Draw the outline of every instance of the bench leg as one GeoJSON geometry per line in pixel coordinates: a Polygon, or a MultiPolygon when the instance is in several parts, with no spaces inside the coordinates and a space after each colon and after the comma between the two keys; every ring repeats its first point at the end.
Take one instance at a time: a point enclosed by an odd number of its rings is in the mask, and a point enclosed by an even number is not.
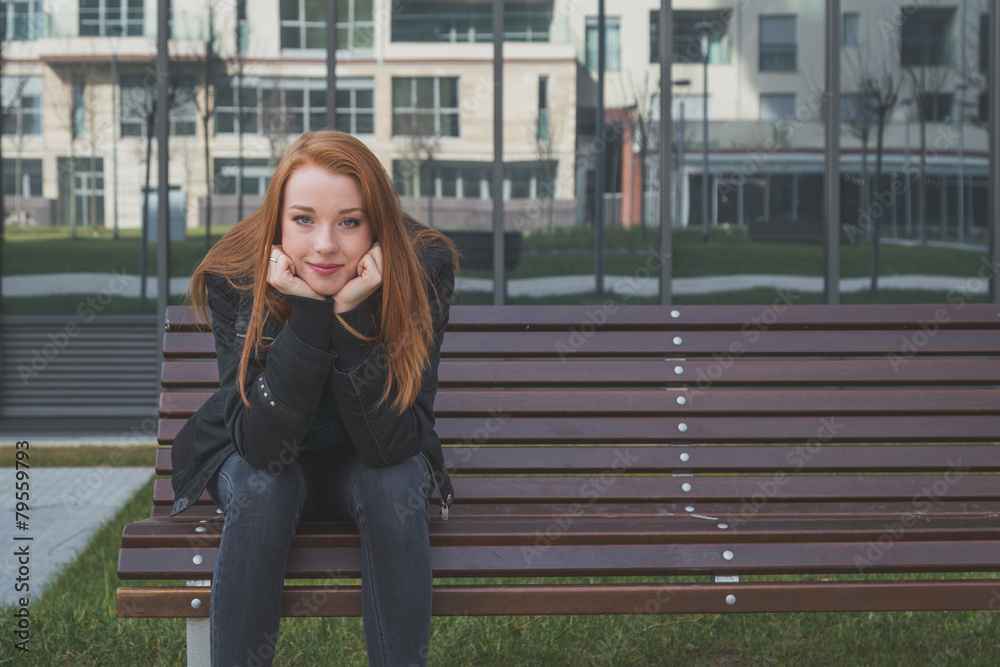
{"type": "MultiPolygon", "coordinates": [[[[210,667],[211,660],[210,641],[210,622],[208,618],[188,618],[186,622],[187,656],[187,667],[210,667]]],[[[195,580],[186,582],[186,586],[199,587],[209,587],[212,583],[208,580],[195,580]]],[[[192,604],[193,608],[196,604],[201,607],[202,601],[199,597],[192,604]]]]}
{"type": "Polygon", "coordinates": [[[202,618],[193,619],[189,618],[187,622],[187,667],[210,667],[210,643],[209,620],[202,618]]]}

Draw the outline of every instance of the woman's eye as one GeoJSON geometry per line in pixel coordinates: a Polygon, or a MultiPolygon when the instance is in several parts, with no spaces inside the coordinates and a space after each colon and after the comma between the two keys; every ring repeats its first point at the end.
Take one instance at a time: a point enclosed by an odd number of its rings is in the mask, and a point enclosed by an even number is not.
{"type": "Polygon", "coordinates": [[[344,219],[343,224],[349,227],[354,227],[360,225],[359,221],[355,219],[344,219]]]}
{"type": "Polygon", "coordinates": [[[307,224],[311,222],[311,219],[307,216],[301,215],[293,218],[294,221],[303,224],[307,224]]]}

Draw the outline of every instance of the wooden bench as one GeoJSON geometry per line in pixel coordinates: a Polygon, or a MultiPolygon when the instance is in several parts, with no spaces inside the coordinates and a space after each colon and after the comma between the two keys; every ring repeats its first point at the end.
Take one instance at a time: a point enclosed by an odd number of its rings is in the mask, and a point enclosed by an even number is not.
{"type": "MultiPolygon", "coordinates": [[[[436,425],[453,473],[457,500],[446,523],[431,502],[432,557],[436,578],[625,577],[632,583],[584,583],[558,578],[540,584],[436,585],[432,609],[436,615],[534,615],[901,610],[994,610],[1000,607],[1000,582],[983,575],[955,579],[951,573],[993,573],[1000,569],[1000,310],[997,304],[834,306],[786,305],[780,298],[771,306],[556,306],[454,306],[442,353],[436,425]]],[[[173,499],[169,479],[158,479],[151,518],[125,526],[119,560],[119,578],[177,580],[176,587],[118,588],[119,616],[188,618],[191,633],[204,632],[210,599],[209,588],[221,525],[209,498],[171,520],[167,516],[173,499]]],[[[360,591],[335,579],[360,577],[358,537],[350,523],[303,523],[292,545],[287,578],[334,579],[325,586],[286,586],[283,613],[290,616],[360,616],[360,591]]],[[[158,440],[165,446],[218,382],[211,334],[198,330],[186,308],[169,308],[158,440]]],[[[170,449],[158,451],[156,473],[170,474],[170,449]]]]}

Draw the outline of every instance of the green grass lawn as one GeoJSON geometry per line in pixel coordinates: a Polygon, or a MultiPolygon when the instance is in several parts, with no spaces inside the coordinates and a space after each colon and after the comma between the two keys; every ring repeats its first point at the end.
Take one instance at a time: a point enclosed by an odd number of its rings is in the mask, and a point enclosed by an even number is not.
{"type": "MultiPolygon", "coordinates": [[[[1000,662],[1000,623],[991,612],[896,612],[882,613],[747,614],[743,615],[648,615],[553,617],[442,617],[433,619],[429,664],[467,666],[560,665],[994,665],[1000,662]]],[[[123,524],[147,517],[152,503],[152,485],[147,483],[95,536],[80,556],[46,587],[44,595],[30,602],[31,651],[26,655],[15,650],[10,632],[0,648],[0,665],[96,667],[171,666],[184,664],[185,622],[177,619],[118,619],[115,612],[115,590],[122,585],[157,585],[162,582],[120,582],[115,574],[123,524]]],[[[342,619],[283,619],[275,665],[366,665],[360,619],[342,619]]],[[[86,465],[108,460],[106,449],[51,448],[37,458],[65,465],[86,465]]],[[[121,465],[151,465],[152,449],[140,448],[117,461],[121,465]]],[[[9,624],[14,609],[2,610],[9,624]]],[[[536,580],[509,579],[512,584],[536,580]]]]}

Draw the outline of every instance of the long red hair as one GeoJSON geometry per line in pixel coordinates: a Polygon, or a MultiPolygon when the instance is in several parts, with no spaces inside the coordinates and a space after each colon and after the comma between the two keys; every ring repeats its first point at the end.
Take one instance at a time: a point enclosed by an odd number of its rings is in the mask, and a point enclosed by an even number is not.
{"type": "MultiPolygon", "coordinates": [[[[371,339],[347,325],[338,313],[336,317],[359,339],[374,341],[387,351],[387,382],[378,404],[385,405],[395,385],[397,392],[390,408],[400,413],[414,402],[420,390],[422,375],[428,363],[434,334],[426,285],[434,283],[418,260],[417,253],[435,244],[450,253],[452,262],[457,268],[458,254],[453,242],[441,233],[416,222],[409,231],[393,183],[378,159],[359,139],[341,132],[326,130],[303,134],[289,149],[274,172],[260,208],[233,227],[208,253],[193,273],[187,296],[204,317],[207,313],[207,273],[221,275],[237,290],[252,291],[253,306],[239,368],[240,395],[249,407],[246,389],[247,372],[255,349],[263,344],[262,329],[269,315],[284,323],[290,314],[290,306],[267,281],[268,261],[273,244],[281,244],[281,217],[285,186],[292,173],[303,166],[313,164],[354,179],[361,194],[365,214],[372,227],[373,239],[381,243],[383,258],[383,283],[369,298],[378,331],[371,339]]],[[[452,295],[434,295],[447,300],[452,295]]]]}

